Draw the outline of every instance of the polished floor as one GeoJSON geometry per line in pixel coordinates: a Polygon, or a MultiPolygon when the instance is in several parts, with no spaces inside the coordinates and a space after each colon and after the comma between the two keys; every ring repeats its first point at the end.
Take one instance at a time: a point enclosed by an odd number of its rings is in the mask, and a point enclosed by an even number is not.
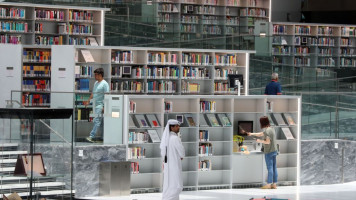
{"type": "MultiPolygon", "coordinates": [[[[209,190],[203,191],[186,192],[182,192],[180,196],[180,200],[248,200],[252,198],[252,197],[257,198],[265,197],[272,198],[276,198],[294,200],[352,200],[356,199],[356,182],[351,182],[351,183],[328,185],[300,186],[301,187],[292,186],[284,187],[280,187],[276,190],[266,190],[254,188],[254,189],[209,190]]],[[[87,199],[94,199],[117,200],[161,200],[161,193],[153,193],[151,194],[138,194],[132,195],[128,197],[108,197],[86,198],[87,199]]]]}

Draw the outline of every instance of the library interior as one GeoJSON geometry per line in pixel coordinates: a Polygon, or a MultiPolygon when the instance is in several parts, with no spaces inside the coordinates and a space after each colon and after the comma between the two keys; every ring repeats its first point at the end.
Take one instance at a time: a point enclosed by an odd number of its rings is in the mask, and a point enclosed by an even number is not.
{"type": "Polygon", "coordinates": [[[353,19],[356,13],[356,2],[352,0],[190,0],[2,0],[0,7],[0,199],[9,200],[95,199],[116,200],[191,200],[195,199],[228,200],[232,199],[251,200],[329,200],[352,199],[356,194],[356,26],[353,19]]]}

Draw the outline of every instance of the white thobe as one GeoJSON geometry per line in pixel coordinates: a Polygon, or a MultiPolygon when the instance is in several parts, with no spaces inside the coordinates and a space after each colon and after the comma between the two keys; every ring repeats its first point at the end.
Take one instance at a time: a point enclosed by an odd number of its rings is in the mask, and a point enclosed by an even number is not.
{"type": "Polygon", "coordinates": [[[185,151],[180,139],[175,132],[170,132],[169,137],[169,142],[167,146],[167,163],[164,163],[164,172],[163,189],[162,200],[179,200],[179,195],[180,193],[183,189],[182,166],[181,160],[185,155],[185,151]]]}

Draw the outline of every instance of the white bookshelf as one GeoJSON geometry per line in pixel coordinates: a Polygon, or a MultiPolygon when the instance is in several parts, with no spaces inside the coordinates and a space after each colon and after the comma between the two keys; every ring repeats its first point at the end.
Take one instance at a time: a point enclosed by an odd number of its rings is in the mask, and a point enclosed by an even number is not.
{"type": "MultiPolygon", "coordinates": [[[[230,188],[242,185],[245,187],[253,184],[257,184],[261,185],[266,178],[266,171],[264,163],[264,154],[254,150],[248,145],[252,142],[250,137],[245,138],[246,143],[249,147],[251,152],[248,156],[238,152],[234,152],[234,147],[233,137],[237,132],[237,125],[239,121],[254,121],[254,131],[260,131],[259,122],[259,118],[264,115],[269,114],[265,102],[273,100],[274,104],[273,112],[278,113],[292,113],[296,124],[291,131],[296,139],[288,140],[279,135],[277,142],[280,146],[280,154],[278,157],[279,184],[284,185],[298,185],[299,181],[300,153],[299,154],[300,142],[300,97],[286,96],[277,96],[273,97],[261,96],[214,96],[208,95],[186,96],[136,95],[127,95],[125,98],[125,105],[129,106],[129,101],[134,101],[136,104],[136,113],[146,114],[149,113],[155,113],[163,123],[161,128],[157,129],[160,138],[166,122],[170,119],[176,119],[178,115],[189,116],[193,118],[196,126],[189,125],[185,117],[180,129],[181,140],[184,147],[186,156],[182,161],[183,179],[184,190],[201,190],[217,188],[230,188]],[[203,115],[212,115],[225,114],[229,119],[232,126],[225,126],[213,127],[208,120],[207,126],[201,126],[201,119],[203,115]],[[200,102],[212,102],[216,102],[216,109],[209,111],[200,111],[200,102]],[[213,146],[212,153],[202,155],[199,150],[199,146],[208,143],[213,146]],[[211,163],[211,168],[202,170],[199,166],[199,161],[207,161],[208,159],[211,163]],[[208,141],[200,140],[201,136],[200,131],[209,131],[208,141]],[[170,102],[172,109],[166,113],[164,102],[170,102]]],[[[139,160],[140,170],[139,174],[134,174],[131,180],[131,189],[135,191],[144,191],[149,192],[162,190],[162,186],[157,186],[158,183],[162,183],[163,174],[161,166],[158,162],[161,163],[159,143],[149,143],[143,144],[134,144],[147,148],[146,158],[139,160]],[[143,177],[148,178],[143,181],[135,177],[143,177]],[[153,150],[149,148],[156,148],[155,154],[152,155],[153,150]]],[[[127,136],[128,132],[133,130],[126,124],[124,124],[124,141],[128,141],[127,136]]],[[[135,114],[125,113],[125,118],[135,114]]],[[[220,125],[221,123],[220,118],[216,116],[220,125]]],[[[133,145],[126,142],[129,148],[133,145]]],[[[278,132],[279,127],[275,127],[276,131],[278,132]]]]}
{"type": "MultiPolygon", "coordinates": [[[[283,71],[283,66],[293,67],[293,73],[298,76],[303,75],[304,69],[311,68],[316,68],[318,77],[327,77],[331,75],[331,70],[337,68],[355,67],[356,65],[354,48],[355,50],[355,26],[349,25],[324,24],[310,23],[295,23],[273,22],[269,24],[270,28],[267,32],[267,36],[271,36],[273,63],[273,70],[277,72],[283,71]]],[[[259,22],[256,26],[261,26],[259,22]]]]}
{"type": "Polygon", "coordinates": [[[105,12],[111,10],[106,8],[94,8],[86,7],[64,6],[37,4],[14,3],[0,2],[0,9],[7,10],[7,14],[11,10],[15,10],[19,14],[13,15],[8,15],[0,16],[0,23],[6,23],[13,22],[17,23],[16,28],[10,29],[7,28],[0,31],[0,43],[20,44],[31,45],[35,44],[41,46],[56,45],[94,45],[104,46],[104,22],[105,12]]]}

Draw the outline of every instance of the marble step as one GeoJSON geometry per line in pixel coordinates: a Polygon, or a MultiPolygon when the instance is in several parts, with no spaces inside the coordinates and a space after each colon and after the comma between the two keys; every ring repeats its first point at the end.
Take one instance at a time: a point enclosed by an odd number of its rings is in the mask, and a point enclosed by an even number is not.
{"type": "MultiPolygon", "coordinates": [[[[62,186],[65,186],[65,183],[63,182],[44,182],[40,183],[34,183],[33,186],[35,188],[43,187],[46,188],[62,186]]],[[[30,187],[29,183],[24,183],[22,184],[12,184],[0,185],[0,190],[8,190],[24,188],[28,188],[30,187]]]]}
{"type": "Polygon", "coordinates": [[[14,172],[15,168],[16,167],[2,167],[1,169],[0,167],[0,172],[14,172]]]}
{"type": "MultiPolygon", "coordinates": [[[[54,190],[50,191],[37,191],[41,193],[41,196],[54,196],[74,194],[75,192],[75,190],[69,191],[71,190],[54,190]]],[[[20,192],[22,193],[18,193],[18,195],[23,197],[28,196],[29,196],[29,192],[20,192]]],[[[1,194],[0,193],[0,197],[3,198],[3,195],[1,194]]],[[[9,196],[11,194],[6,194],[4,195],[9,196]]],[[[33,194],[34,196],[34,193],[33,194]]]]}
{"type": "Polygon", "coordinates": [[[29,152],[25,151],[1,151],[0,154],[0,156],[6,156],[13,155],[26,154],[29,152]]]}
{"type": "Polygon", "coordinates": [[[0,159],[0,164],[16,164],[17,160],[18,159],[0,159]]]}

